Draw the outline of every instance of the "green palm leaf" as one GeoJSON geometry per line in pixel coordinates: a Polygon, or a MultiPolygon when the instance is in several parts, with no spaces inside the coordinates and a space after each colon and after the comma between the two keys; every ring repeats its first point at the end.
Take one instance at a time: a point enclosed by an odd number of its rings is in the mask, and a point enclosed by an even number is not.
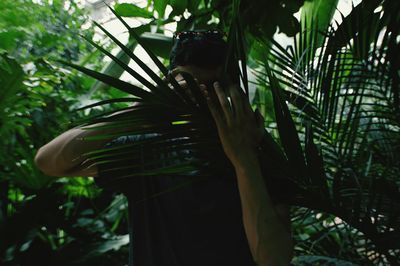
{"type": "MultiPolygon", "coordinates": [[[[311,20],[308,30],[300,33],[294,40],[294,47],[286,49],[275,42],[265,43],[266,49],[271,51],[268,62],[259,62],[270,75],[267,80],[263,71],[257,71],[258,81],[268,83],[262,88],[271,88],[274,95],[275,114],[280,140],[289,161],[294,160],[299,164],[292,164],[295,182],[306,185],[305,190],[298,190],[299,194],[308,193],[297,198],[310,199],[319,202],[321,207],[305,199],[300,205],[333,214],[348,223],[349,228],[356,228],[372,244],[364,249],[381,255],[375,260],[396,265],[399,251],[400,197],[398,178],[393,173],[399,170],[399,131],[398,106],[399,76],[394,72],[399,71],[398,56],[393,51],[399,47],[394,40],[399,38],[399,15],[400,6],[393,1],[383,1],[383,6],[392,8],[391,12],[373,12],[382,2],[377,0],[360,4],[343,21],[336,29],[332,27],[321,33],[318,25],[311,20]],[[282,119],[283,115],[289,112],[284,101],[278,101],[277,95],[283,95],[289,106],[294,122],[282,119]],[[308,170],[305,177],[302,154],[304,153],[308,170]],[[299,149],[298,134],[304,150],[299,149]],[[315,36],[321,36],[324,44],[319,48],[321,38],[315,36]],[[287,137],[297,127],[297,133],[287,137]],[[297,156],[291,155],[296,151],[297,156]]],[[[327,239],[333,234],[327,233],[327,239]]]]}

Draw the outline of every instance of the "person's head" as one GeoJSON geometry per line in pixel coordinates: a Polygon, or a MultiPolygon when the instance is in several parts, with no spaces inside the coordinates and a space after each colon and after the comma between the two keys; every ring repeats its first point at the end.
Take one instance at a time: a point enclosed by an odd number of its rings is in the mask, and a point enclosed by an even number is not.
{"type": "MultiPolygon", "coordinates": [[[[218,80],[222,77],[225,61],[227,54],[227,44],[224,38],[224,34],[216,30],[206,31],[202,30],[190,31],[175,33],[174,38],[174,43],[170,55],[170,65],[169,69],[174,72],[181,71],[188,72],[201,83],[209,83],[213,81],[218,80]]],[[[182,78],[177,75],[178,80],[182,78]]]]}

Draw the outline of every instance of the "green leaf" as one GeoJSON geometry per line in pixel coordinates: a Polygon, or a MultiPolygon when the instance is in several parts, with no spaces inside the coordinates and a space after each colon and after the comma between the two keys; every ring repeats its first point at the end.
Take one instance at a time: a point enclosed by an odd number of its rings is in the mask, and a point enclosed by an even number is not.
{"type": "Polygon", "coordinates": [[[314,58],[315,51],[324,44],[329,27],[338,2],[338,0],[334,0],[324,1],[316,0],[314,1],[306,1],[302,9],[300,24],[301,24],[301,31],[295,38],[296,57],[301,58],[303,63],[302,70],[305,71],[305,68],[309,67],[310,60],[314,58]]]}
{"type": "Polygon", "coordinates": [[[23,35],[23,33],[16,30],[12,30],[13,29],[4,32],[0,32],[0,49],[4,49],[5,50],[10,51],[16,47],[18,38],[21,38],[23,35]]]}
{"type": "Polygon", "coordinates": [[[143,76],[138,73],[133,69],[126,63],[114,56],[109,52],[105,49],[91,40],[87,38],[85,38],[85,39],[103,53],[109,57],[121,67],[130,74],[142,84],[154,92],[159,91],[159,89],[151,83],[144,78],[143,77],[143,76]]]}
{"type": "Polygon", "coordinates": [[[142,33],[144,34],[140,35],[140,39],[146,44],[149,50],[150,50],[158,56],[163,57],[161,58],[169,59],[170,51],[172,47],[172,38],[164,35],[163,34],[153,33],[142,33]]]}
{"type": "Polygon", "coordinates": [[[306,171],[305,160],[302,149],[299,137],[293,120],[288,107],[282,94],[281,91],[282,90],[278,82],[275,77],[271,72],[269,68],[266,68],[271,85],[274,103],[275,113],[280,137],[281,141],[290,164],[292,167],[292,173],[302,178],[306,177],[306,171]]]}
{"type": "MultiPolygon", "coordinates": [[[[126,28],[130,34],[146,52],[150,57],[164,76],[165,77],[169,77],[169,70],[164,65],[157,57],[147,46],[136,32],[136,31],[131,28],[122,17],[117,14],[111,7],[109,7],[110,11],[116,15],[117,17],[126,28]]],[[[174,88],[178,93],[183,94],[183,90],[173,77],[170,81],[174,88]]],[[[147,72],[157,84],[162,85],[163,82],[160,83],[160,79],[153,71],[149,70],[147,72]]],[[[129,50],[130,57],[137,63],[145,70],[149,68],[144,64],[142,65],[140,60],[132,53],[131,54],[129,50]]],[[[119,41],[113,37],[113,41],[118,44],[119,41]]]]}
{"type": "Polygon", "coordinates": [[[73,178],[66,178],[61,181],[65,183],[63,189],[64,192],[71,196],[80,196],[88,198],[94,198],[99,195],[99,190],[95,185],[94,181],[92,178],[82,177],[77,177],[73,178]]]}
{"type": "Polygon", "coordinates": [[[164,18],[165,12],[166,7],[169,2],[169,0],[155,0],[153,1],[154,5],[154,9],[158,12],[159,16],[159,20],[160,19],[164,18]]]}
{"type": "Polygon", "coordinates": [[[75,110],[77,110],[78,111],[86,109],[95,107],[100,106],[107,104],[118,103],[131,103],[140,102],[140,99],[131,97],[133,98],[120,98],[105,100],[98,102],[96,102],[96,103],[81,107],[75,110]]]}
{"type": "MultiPolygon", "coordinates": [[[[101,72],[110,76],[118,78],[123,74],[124,70],[123,68],[119,66],[117,62],[111,60],[102,70],[101,72]]],[[[97,80],[92,87],[89,93],[89,94],[93,94],[95,91],[100,90],[104,90],[110,87],[106,84],[97,80]]],[[[126,64],[128,64],[131,58],[121,49],[115,57],[117,58],[126,64]]],[[[129,49],[133,51],[135,48],[137,44],[137,42],[133,40],[130,40],[126,46],[129,49]]],[[[148,25],[144,25],[142,26],[146,26],[148,25]]]]}
{"type": "MultiPolygon", "coordinates": [[[[321,32],[325,32],[330,24],[338,3],[338,0],[315,0],[311,1],[305,1],[301,13],[301,21],[302,31],[307,30],[316,30],[321,32]],[[306,28],[313,24],[317,25],[315,29],[306,28]]],[[[320,47],[323,37],[322,36],[319,36],[318,43],[320,47]]]]}
{"type": "MultiPolygon", "coordinates": [[[[336,47],[341,47],[344,45],[349,44],[351,39],[355,37],[360,32],[366,28],[377,22],[376,17],[380,18],[379,17],[380,15],[379,11],[378,13],[372,12],[379,6],[382,1],[380,0],[371,0],[367,1],[363,1],[358,5],[354,7],[349,15],[345,17],[342,17],[343,20],[335,31],[335,35],[329,38],[328,48],[333,49],[336,47]]],[[[388,21],[378,19],[380,27],[386,26],[387,22],[388,21]]],[[[368,30],[369,34],[374,34],[369,31],[368,30]]]]}
{"type": "Polygon", "coordinates": [[[133,4],[125,3],[121,3],[123,4],[116,4],[115,6],[115,10],[117,14],[123,17],[138,17],[149,18],[153,18],[153,14],[147,10],[145,9],[143,9],[133,4]]]}
{"type": "MultiPolygon", "coordinates": [[[[142,68],[160,87],[160,88],[152,86],[162,95],[157,96],[165,99],[165,95],[169,99],[173,101],[175,100],[174,94],[165,83],[161,79],[156,73],[145,64],[129,49],[125,46],[103,27],[99,24],[95,23],[98,27],[118,45],[122,50],[142,68]]],[[[143,44],[143,40],[140,37],[134,30],[129,28],[129,27],[126,23],[118,14],[114,13],[120,19],[129,30],[132,37],[147,51],[149,50],[148,44],[143,44]]],[[[162,64],[154,54],[149,54],[150,56],[156,64],[164,68],[164,72],[169,72],[162,64]]],[[[128,69],[124,68],[127,70],[131,68],[125,64],[118,64],[122,67],[125,65],[128,69]]],[[[107,54],[110,56],[109,53],[102,49],[103,53],[107,54]]],[[[111,58],[116,62],[120,60],[115,60],[113,56],[111,58]]],[[[137,76],[135,73],[133,76],[137,76]]],[[[114,12],[116,11],[110,9],[114,12]]]]}
{"type": "Polygon", "coordinates": [[[57,60],[61,63],[69,66],[76,69],[81,72],[107,84],[114,87],[133,95],[139,98],[146,99],[150,101],[155,100],[155,97],[150,93],[146,91],[141,88],[113,77],[79,66],[62,60],[57,60]]]}
{"type": "Polygon", "coordinates": [[[200,5],[202,1],[200,0],[188,0],[188,5],[187,7],[189,12],[192,13],[196,12],[196,11],[200,10],[199,4],[200,5]]]}
{"type": "Polygon", "coordinates": [[[329,189],[326,180],[326,175],[324,170],[323,159],[318,148],[315,144],[313,134],[312,127],[310,123],[306,129],[306,135],[305,154],[307,165],[307,173],[309,178],[311,182],[315,187],[316,192],[320,194],[321,198],[329,198],[330,194],[329,193],[329,189]]]}
{"type": "Polygon", "coordinates": [[[188,0],[171,0],[170,3],[173,9],[173,11],[171,15],[173,15],[175,16],[183,14],[188,5],[188,0]]]}
{"type": "MultiPolygon", "coordinates": [[[[5,107],[10,107],[13,105],[9,105],[13,99],[16,99],[16,95],[17,93],[23,85],[24,73],[21,66],[14,60],[5,55],[0,55],[0,108],[0,113],[2,113],[5,107]]],[[[4,118],[2,115],[0,118],[4,118]]]]}

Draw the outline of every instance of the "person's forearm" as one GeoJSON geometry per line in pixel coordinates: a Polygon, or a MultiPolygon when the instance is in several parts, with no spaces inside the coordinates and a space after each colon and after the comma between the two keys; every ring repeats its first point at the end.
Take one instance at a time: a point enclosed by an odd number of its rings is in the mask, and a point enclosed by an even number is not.
{"type": "MultiPolygon", "coordinates": [[[[87,140],[88,137],[109,133],[106,129],[86,129],[78,127],[67,131],[57,137],[39,149],[36,155],[35,160],[36,164],[42,171],[48,175],[57,176],[74,176],[78,173],[85,175],[95,175],[96,171],[95,167],[89,167],[82,163],[87,159],[83,154],[103,147],[110,139],[92,140],[87,140]]],[[[94,126],[101,126],[105,124],[97,124],[94,126]]]]}
{"type": "MultiPolygon", "coordinates": [[[[87,162],[87,157],[83,154],[102,148],[108,142],[114,138],[116,133],[120,133],[129,129],[116,126],[109,126],[111,122],[103,122],[84,127],[77,127],[69,130],[60,135],[39,149],[35,157],[35,163],[40,170],[46,174],[52,176],[93,176],[97,175],[97,167],[87,162]],[[110,135],[94,140],[88,140],[91,136],[110,135]]],[[[126,113],[131,110],[127,109],[125,110],[116,112],[108,117],[112,117],[126,113]]]]}
{"type": "Polygon", "coordinates": [[[289,265],[292,257],[293,244],[290,229],[286,228],[285,225],[280,218],[274,208],[261,173],[259,162],[256,156],[251,155],[242,157],[247,158],[234,163],[237,177],[240,196],[241,200],[244,226],[250,249],[254,259],[258,266],[266,266],[289,265]]]}
{"type": "Polygon", "coordinates": [[[229,95],[224,91],[219,82],[214,82],[214,87],[217,99],[213,99],[207,88],[204,84],[200,84],[200,89],[205,97],[210,111],[215,121],[222,146],[226,155],[235,167],[241,201],[244,228],[253,258],[258,266],[287,266],[291,260],[293,247],[290,226],[290,216],[286,205],[279,206],[279,212],[284,214],[278,217],[278,206],[273,205],[264,182],[256,152],[256,148],[265,134],[264,119],[260,113],[253,111],[249,102],[238,85],[229,86],[229,95]]]}

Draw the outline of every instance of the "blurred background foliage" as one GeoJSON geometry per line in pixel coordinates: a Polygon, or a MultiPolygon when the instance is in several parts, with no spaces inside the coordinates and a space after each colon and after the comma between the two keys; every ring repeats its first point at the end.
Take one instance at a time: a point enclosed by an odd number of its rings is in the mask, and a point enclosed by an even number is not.
{"type": "MultiPolygon", "coordinates": [[[[103,55],[78,36],[82,35],[87,39],[97,41],[126,63],[130,60],[94,29],[88,11],[81,0],[1,0],[0,8],[0,153],[0,265],[126,265],[128,260],[127,202],[121,194],[101,190],[95,186],[92,178],[53,178],[44,175],[34,167],[33,158],[38,148],[69,128],[73,122],[99,112],[103,112],[122,105],[117,103],[77,113],[76,108],[95,101],[125,96],[124,94],[75,71],[68,70],[53,62],[56,57],[117,77],[123,77],[123,70],[114,63],[103,59],[103,55]]],[[[303,58],[306,53],[299,38],[311,38],[305,30],[317,21],[315,27],[324,32],[330,23],[340,1],[336,0],[274,0],[268,1],[242,0],[239,9],[246,47],[253,104],[261,109],[266,119],[266,125],[274,136],[278,137],[273,97],[269,83],[262,79],[266,74],[266,62],[285,62],[280,65],[282,76],[277,75],[283,82],[288,69],[283,66],[294,65],[294,69],[306,68],[303,58]],[[284,47],[279,56],[278,45],[272,46],[273,38],[284,47]],[[294,49],[289,57],[284,51],[294,49]]],[[[121,2],[106,1],[114,6],[117,13],[126,18],[141,18],[134,26],[150,49],[168,64],[168,52],[171,46],[171,32],[195,29],[220,29],[227,32],[234,15],[233,1],[219,0],[149,0],[134,4],[130,1],[121,2]]],[[[315,210],[296,207],[292,209],[294,237],[296,242],[294,265],[379,265],[389,264],[388,260],[378,252],[373,243],[362,237],[363,233],[350,226],[334,215],[315,210]]],[[[377,164],[370,164],[371,158],[361,159],[360,164],[371,166],[373,171],[381,176],[388,175],[399,187],[398,160],[390,164],[386,163],[387,157],[381,154],[377,164]]],[[[360,7],[372,14],[384,9],[386,15],[397,10],[390,5],[391,1],[365,1],[351,10],[355,17],[361,16],[360,7]]],[[[366,51],[372,41],[366,37],[359,40],[357,52],[366,51]]],[[[391,123],[391,137],[399,140],[398,116],[393,118],[397,123],[391,123]]],[[[104,8],[103,1],[90,1],[93,8],[104,8]]],[[[128,37],[124,40],[132,50],[136,47],[135,41],[128,37]]],[[[313,42],[315,50],[324,42],[322,35],[313,42]]],[[[388,255],[398,256],[399,248],[388,251],[388,255]]],[[[304,71],[304,75],[312,81],[313,71],[304,71]]],[[[395,101],[388,112],[399,111],[395,101]]],[[[394,204],[391,211],[399,215],[398,205],[394,204]]],[[[382,18],[380,29],[389,27],[382,18]]],[[[291,110],[296,114],[296,102],[292,102],[291,110]]],[[[373,147],[378,151],[381,143],[375,142],[373,147]]],[[[288,98],[290,102],[290,88],[285,88],[288,98]]],[[[301,87],[302,79],[293,83],[301,87]]]]}

